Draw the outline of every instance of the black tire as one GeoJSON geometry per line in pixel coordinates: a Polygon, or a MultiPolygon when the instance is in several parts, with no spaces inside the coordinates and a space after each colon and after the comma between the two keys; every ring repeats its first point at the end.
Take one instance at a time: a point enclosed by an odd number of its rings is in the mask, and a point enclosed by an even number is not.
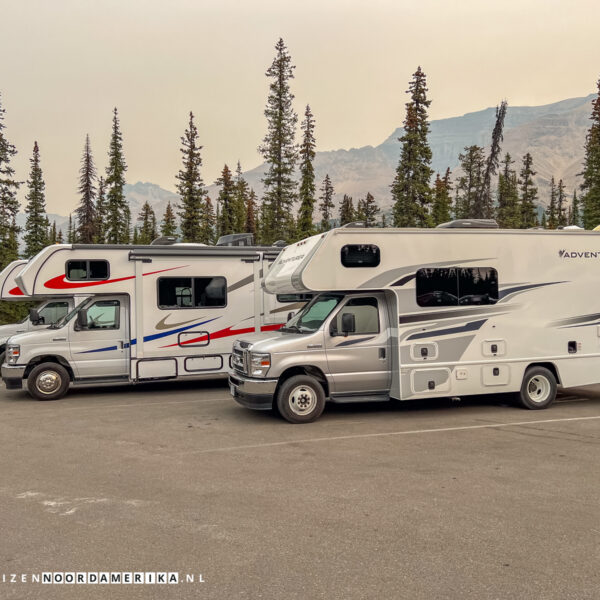
{"type": "Polygon", "coordinates": [[[0,354],[0,367],[3,363],[4,364],[6,356],[6,352],[4,351],[3,350],[0,354]]]}
{"type": "Polygon", "coordinates": [[[316,378],[308,375],[297,375],[289,378],[281,385],[277,393],[276,408],[280,415],[289,422],[295,424],[308,423],[317,419],[323,412],[325,405],[325,394],[322,386],[316,378]]]}
{"type": "Polygon", "coordinates": [[[27,377],[27,387],[28,391],[32,397],[38,400],[55,400],[63,397],[66,393],[70,384],[70,377],[68,372],[62,365],[52,362],[46,362],[34,367],[27,377]]]}
{"type": "Polygon", "coordinates": [[[527,369],[523,381],[519,395],[519,401],[522,407],[533,410],[545,409],[553,403],[556,397],[557,391],[557,383],[554,374],[549,370],[543,367],[535,366],[527,369]]]}

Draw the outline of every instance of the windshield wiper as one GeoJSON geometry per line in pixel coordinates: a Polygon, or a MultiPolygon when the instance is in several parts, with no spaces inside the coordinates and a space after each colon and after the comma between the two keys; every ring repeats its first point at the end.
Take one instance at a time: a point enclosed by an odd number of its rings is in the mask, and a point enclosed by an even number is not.
{"type": "Polygon", "coordinates": [[[281,327],[279,331],[288,332],[300,332],[300,331],[299,327],[295,325],[292,325],[288,327],[287,326],[281,327]]]}

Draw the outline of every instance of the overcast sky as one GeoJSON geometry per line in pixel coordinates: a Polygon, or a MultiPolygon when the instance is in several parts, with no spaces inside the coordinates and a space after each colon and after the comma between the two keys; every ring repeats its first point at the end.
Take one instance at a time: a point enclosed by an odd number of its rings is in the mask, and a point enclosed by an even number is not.
{"type": "Polygon", "coordinates": [[[0,84],[7,136],[20,152],[13,162],[20,180],[27,180],[34,139],[40,144],[49,212],[68,213],[77,204],[77,175],[86,132],[90,135],[97,167],[105,170],[113,106],[119,108],[129,182],[150,181],[172,191],[180,164],[179,142],[190,110],[196,114],[204,163],[202,172],[206,183],[212,183],[225,162],[234,168],[238,158],[246,170],[263,162],[256,150],[266,130],[264,111],[268,84],[264,73],[272,61],[277,38],[284,37],[297,71],[292,86],[298,114],[309,102],[315,115],[318,151],[380,144],[403,121],[406,84],[419,64],[428,75],[431,120],[454,116],[496,105],[504,97],[513,105],[537,105],[592,93],[600,74],[599,0],[418,0],[0,0],[0,84]]]}

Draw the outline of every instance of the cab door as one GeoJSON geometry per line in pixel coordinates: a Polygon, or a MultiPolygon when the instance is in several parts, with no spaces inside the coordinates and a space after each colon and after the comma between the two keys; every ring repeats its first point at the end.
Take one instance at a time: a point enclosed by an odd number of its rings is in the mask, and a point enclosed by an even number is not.
{"type": "Polygon", "coordinates": [[[78,378],[128,378],[129,372],[129,315],[128,296],[123,296],[99,297],[86,306],[87,316],[87,327],[79,327],[76,317],[70,323],[69,340],[71,359],[78,378]]]}
{"type": "Polygon", "coordinates": [[[332,318],[325,331],[325,344],[330,375],[333,382],[333,393],[343,395],[377,394],[389,392],[391,381],[390,343],[388,333],[389,327],[384,294],[374,294],[347,297],[332,318]],[[342,317],[345,313],[354,315],[355,330],[345,335],[342,329],[342,317]]]}

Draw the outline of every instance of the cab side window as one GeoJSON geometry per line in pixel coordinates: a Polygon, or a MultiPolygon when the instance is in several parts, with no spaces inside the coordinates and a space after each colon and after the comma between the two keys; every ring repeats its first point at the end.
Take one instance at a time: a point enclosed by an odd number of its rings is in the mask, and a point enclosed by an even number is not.
{"type": "Polygon", "coordinates": [[[87,328],[91,330],[94,329],[119,329],[119,314],[120,304],[118,300],[104,300],[102,301],[98,301],[91,305],[87,310],[88,323],[87,328]]]}
{"type": "Polygon", "coordinates": [[[345,312],[354,314],[355,320],[355,331],[352,335],[377,334],[380,330],[378,304],[377,299],[372,297],[367,297],[363,298],[354,298],[348,301],[338,312],[331,324],[331,334],[335,335],[342,331],[342,316],[345,312]]]}
{"type": "Polygon", "coordinates": [[[55,323],[68,313],[68,302],[55,301],[57,302],[50,302],[41,309],[39,311],[39,315],[43,320],[42,322],[47,325],[55,323]]]}

